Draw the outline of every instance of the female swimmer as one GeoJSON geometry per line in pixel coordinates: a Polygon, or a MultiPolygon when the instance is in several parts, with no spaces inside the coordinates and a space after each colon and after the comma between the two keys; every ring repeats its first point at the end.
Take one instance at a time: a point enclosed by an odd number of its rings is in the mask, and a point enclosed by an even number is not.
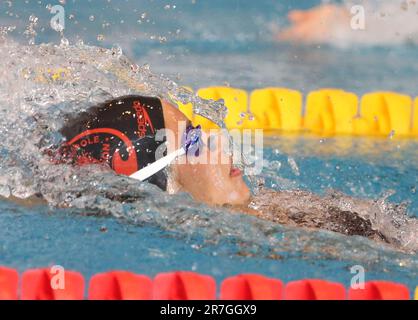
{"type": "MultiPolygon", "coordinates": [[[[108,164],[116,173],[131,176],[139,173],[149,182],[171,193],[187,192],[197,201],[212,205],[226,205],[238,211],[254,215],[260,218],[283,224],[302,227],[328,230],[347,235],[359,235],[367,238],[401,247],[403,241],[395,235],[400,234],[409,237],[418,224],[416,219],[404,217],[403,223],[378,220],[385,214],[376,202],[356,199],[335,193],[329,196],[321,197],[302,191],[294,191],[278,192],[266,190],[256,197],[252,197],[239,169],[233,166],[231,157],[222,156],[223,149],[206,147],[221,136],[209,136],[198,128],[193,128],[184,114],[167,102],[156,98],[137,96],[128,96],[103,103],[68,121],[61,131],[67,142],[59,149],[59,160],[79,164],[96,162],[108,164]],[[175,154],[170,165],[153,171],[148,169],[155,167],[157,160],[168,158],[170,154],[175,154]],[[191,142],[192,133],[198,134],[198,139],[191,142]],[[203,159],[218,159],[216,162],[199,161],[203,159]],[[172,150],[183,150],[184,152],[176,153],[172,150]]],[[[418,246],[416,239],[408,244],[408,249],[416,250],[418,246]]]]}

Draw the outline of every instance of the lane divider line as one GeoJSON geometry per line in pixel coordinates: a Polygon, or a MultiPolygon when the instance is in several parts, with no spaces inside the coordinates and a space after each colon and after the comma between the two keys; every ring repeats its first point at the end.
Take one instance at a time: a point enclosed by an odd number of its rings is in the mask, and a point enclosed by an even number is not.
{"type": "MultiPolygon", "coordinates": [[[[226,300],[341,300],[349,299],[354,300],[408,300],[412,298],[408,288],[403,284],[387,281],[372,281],[366,282],[363,289],[346,288],[340,283],[317,279],[305,279],[289,282],[285,285],[281,280],[257,274],[241,274],[227,278],[222,281],[218,293],[215,279],[211,276],[187,271],[182,271],[159,273],[152,279],[148,276],[120,270],[116,270],[93,275],[89,281],[87,299],[94,300],[213,300],[217,299],[226,300]]],[[[85,280],[82,274],[74,271],[60,270],[52,271],[46,268],[26,270],[21,276],[20,297],[18,293],[19,288],[18,284],[19,276],[16,270],[0,266],[0,300],[73,300],[84,300],[85,280]]],[[[415,293],[415,299],[418,299],[418,286],[415,293]]]]}
{"type": "MultiPolygon", "coordinates": [[[[311,133],[323,136],[345,135],[352,136],[365,136],[418,137],[418,97],[413,100],[409,95],[384,91],[367,93],[360,97],[351,92],[333,88],[324,88],[307,93],[305,106],[303,102],[303,94],[298,91],[286,88],[273,87],[258,89],[248,93],[242,89],[227,87],[209,87],[197,90],[196,94],[203,98],[215,100],[223,99],[229,112],[225,119],[225,123],[228,129],[256,129],[279,130],[285,133],[311,133]]],[[[205,118],[193,113],[193,108],[191,104],[186,105],[179,103],[179,108],[195,125],[200,124],[205,129],[218,128],[215,124],[205,118]]]]}

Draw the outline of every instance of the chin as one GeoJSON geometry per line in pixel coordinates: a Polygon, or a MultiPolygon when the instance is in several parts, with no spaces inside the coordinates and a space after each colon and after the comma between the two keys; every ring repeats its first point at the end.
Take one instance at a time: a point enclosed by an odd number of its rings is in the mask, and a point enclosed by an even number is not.
{"type": "Polygon", "coordinates": [[[235,205],[243,205],[247,204],[250,198],[251,194],[249,189],[243,180],[241,178],[241,180],[230,194],[228,204],[235,205]]]}

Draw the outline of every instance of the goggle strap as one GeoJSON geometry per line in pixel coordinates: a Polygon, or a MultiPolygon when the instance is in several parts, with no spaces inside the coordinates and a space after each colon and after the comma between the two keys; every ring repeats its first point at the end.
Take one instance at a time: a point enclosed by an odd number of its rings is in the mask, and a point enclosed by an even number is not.
{"type": "Polygon", "coordinates": [[[185,148],[181,148],[177,150],[158,160],[152,163],[138,171],[129,176],[129,177],[140,181],[144,181],[165,168],[171,164],[175,159],[181,156],[186,154],[185,148]]]}

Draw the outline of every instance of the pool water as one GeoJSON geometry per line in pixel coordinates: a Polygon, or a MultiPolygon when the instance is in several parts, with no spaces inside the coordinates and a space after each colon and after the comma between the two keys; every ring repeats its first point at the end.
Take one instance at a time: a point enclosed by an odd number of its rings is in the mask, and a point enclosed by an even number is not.
{"type": "MultiPolygon", "coordinates": [[[[27,208],[2,200],[1,205],[0,224],[2,232],[0,238],[1,264],[14,267],[22,271],[29,268],[58,264],[81,272],[87,277],[98,272],[114,269],[130,270],[152,276],[159,272],[174,270],[191,270],[212,275],[219,280],[238,273],[255,272],[276,277],[286,281],[304,278],[320,278],[339,281],[348,286],[351,278],[350,268],[355,265],[365,266],[367,279],[383,279],[401,281],[413,288],[416,284],[418,256],[399,253],[377,245],[359,237],[349,238],[325,232],[302,232],[286,228],[276,229],[274,235],[264,233],[264,229],[257,227],[256,219],[244,216],[230,220],[239,232],[229,235],[223,226],[215,230],[226,234],[213,237],[214,225],[196,226],[189,232],[161,221],[135,223],[131,220],[103,217],[86,216],[83,210],[56,209],[43,206],[27,208]],[[318,241],[321,245],[311,244],[312,248],[306,248],[311,241],[318,241]],[[341,252],[332,252],[332,248],[340,248],[341,252]],[[249,231],[251,236],[243,235],[249,231]],[[270,238],[277,238],[277,243],[270,238]]],[[[339,150],[342,154],[333,155],[336,146],[349,138],[334,139],[319,142],[317,138],[276,138],[268,142],[271,146],[265,150],[267,165],[262,175],[266,178],[266,186],[277,190],[299,188],[321,193],[331,188],[360,197],[377,198],[390,189],[396,192],[389,199],[394,202],[409,202],[408,214],[417,216],[416,177],[418,168],[415,162],[416,156],[409,150],[417,150],[415,142],[408,142],[399,148],[402,143],[353,139],[354,149],[339,150]],[[379,150],[383,142],[390,150],[370,154],[370,145],[379,150]],[[287,162],[287,156],[293,157],[298,167],[298,174],[287,162]],[[364,152],[354,150],[361,150],[360,146],[365,147],[364,152]],[[313,148],[315,144],[324,149],[313,148]],[[394,157],[403,160],[394,162],[394,157]]],[[[200,207],[201,216],[213,216],[214,224],[219,220],[216,210],[200,207]]],[[[176,211],[176,199],[172,198],[171,204],[176,211]]]]}
{"type": "MultiPolygon", "coordinates": [[[[323,231],[310,231],[275,225],[249,216],[232,214],[225,208],[212,208],[196,203],[187,195],[169,196],[150,186],[141,185],[93,168],[78,173],[69,168],[49,168],[37,155],[32,140],[44,145],[58,141],[53,129],[59,128],[62,115],[87,106],[79,101],[95,102],[109,95],[122,95],[130,92],[126,85],[104,67],[113,60],[81,46],[56,49],[55,60],[46,54],[51,48],[33,51],[11,46],[5,49],[14,54],[4,59],[8,70],[1,70],[0,88],[2,141],[0,152],[0,191],[3,196],[11,190],[17,195],[44,194],[50,205],[27,207],[0,199],[0,264],[23,270],[57,264],[82,272],[87,278],[95,273],[112,269],[122,269],[150,275],[171,270],[191,270],[212,275],[219,281],[230,275],[254,272],[276,277],[286,281],[304,278],[319,278],[339,281],[349,286],[352,275],[349,269],[355,265],[365,266],[367,280],[384,279],[402,282],[415,289],[418,272],[418,255],[402,253],[359,237],[347,237],[323,231]],[[48,83],[31,86],[18,79],[25,65],[36,70],[41,66],[65,64],[72,59],[79,62],[81,81],[74,75],[72,86],[48,83]],[[13,112],[7,107],[20,99],[22,93],[31,92],[30,97],[13,112]],[[108,193],[122,195],[135,200],[125,203],[110,199],[108,193]],[[48,123],[49,129],[37,125],[48,123]],[[68,203],[70,208],[58,209],[68,203]]],[[[82,38],[86,44],[113,47],[118,44],[124,53],[140,65],[149,64],[155,74],[162,73],[180,84],[197,88],[212,85],[229,85],[249,90],[265,86],[288,87],[305,92],[323,87],[337,87],[360,94],[374,90],[392,90],[417,96],[416,78],[418,49],[414,45],[337,48],[330,43],[319,46],[298,46],[274,42],[274,29],[286,23],[285,16],[289,9],[296,8],[294,1],[204,1],[180,0],[169,4],[158,1],[110,1],[104,7],[102,1],[66,1],[68,20],[64,36],[73,43],[82,38]]],[[[264,168],[260,176],[266,187],[276,190],[301,189],[324,195],[330,189],[361,198],[380,199],[389,194],[388,201],[407,206],[408,215],[418,217],[417,177],[418,142],[409,140],[338,137],[285,136],[278,133],[265,139],[264,168]]],[[[10,37],[20,43],[29,41],[23,31],[31,14],[39,17],[35,42],[59,43],[61,37],[48,27],[50,15],[46,8],[47,2],[9,4],[0,0],[0,25],[17,25],[10,37]]],[[[297,8],[308,8],[320,1],[298,1],[297,8]]],[[[126,70],[118,61],[111,70],[126,70]]]]}

